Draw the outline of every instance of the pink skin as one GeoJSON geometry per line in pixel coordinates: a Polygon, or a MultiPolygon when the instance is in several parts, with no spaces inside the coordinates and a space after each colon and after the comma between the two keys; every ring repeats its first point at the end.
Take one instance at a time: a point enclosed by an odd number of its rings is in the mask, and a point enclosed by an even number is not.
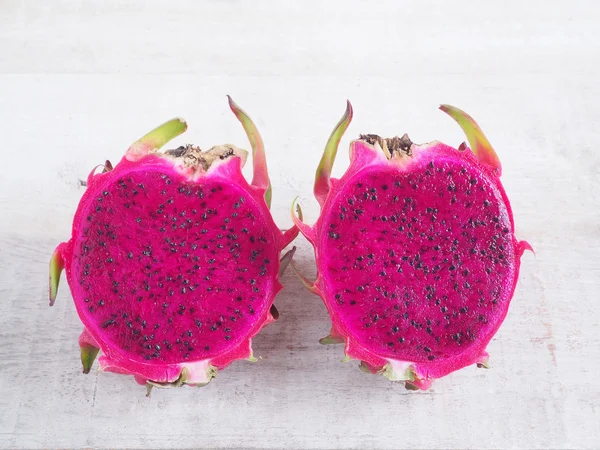
{"type": "Polygon", "coordinates": [[[439,378],[468,365],[485,361],[488,357],[485,348],[505,318],[517,281],[521,255],[530,245],[515,238],[513,218],[508,199],[497,176],[500,167],[488,165],[493,158],[487,153],[481,162],[469,149],[460,151],[437,142],[412,147],[412,157],[387,158],[381,149],[362,141],[351,143],[351,165],[341,179],[331,179],[326,197],[320,187],[322,213],[315,226],[309,227],[295,219],[297,225],[314,247],[319,274],[311,289],[322,296],[332,319],[332,330],[328,342],[346,342],[346,356],[364,361],[366,368],[373,372],[385,371],[391,379],[410,381],[413,386],[423,389],[429,388],[431,378],[439,378]],[[470,222],[469,218],[484,222],[485,226],[470,222]]]}
{"type": "MultiPolygon", "coordinates": [[[[112,170],[97,174],[93,171],[88,179],[88,185],[74,218],[71,241],[59,245],[51,261],[51,305],[55,297],[60,270],[64,267],[78,313],[85,327],[80,339],[84,371],[88,370],[96,354],[89,351],[99,347],[103,353],[99,360],[101,370],[134,375],[137,382],[161,384],[177,382],[193,385],[205,384],[220,370],[236,359],[252,359],[251,338],[274,319],[271,311],[273,300],[282,287],[278,279],[280,267],[279,252],[298,235],[295,227],[282,234],[272,220],[265,198],[269,183],[265,166],[255,166],[255,171],[265,169],[255,185],[249,185],[242,175],[240,158],[232,157],[216,162],[205,172],[201,167],[187,168],[173,158],[153,153],[154,145],[137,143],[133,145],[121,162],[112,170]]],[[[232,108],[241,120],[248,117],[232,102],[232,108]]]]}

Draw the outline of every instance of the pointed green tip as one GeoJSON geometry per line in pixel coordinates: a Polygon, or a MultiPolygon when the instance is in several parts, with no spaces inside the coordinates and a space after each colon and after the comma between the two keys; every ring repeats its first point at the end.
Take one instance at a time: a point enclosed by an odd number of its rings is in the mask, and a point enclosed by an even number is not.
{"type": "Polygon", "coordinates": [[[227,95],[230,108],[242,125],[249,140],[251,145],[253,158],[253,174],[252,185],[260,188],[265,189],[265,201],[270,208],[272,192],[269,177],[263,140],[256,126],[247,113],[234,102],[231,96],[227,95]]]}
{"type": "Polygon", "coordinates": [[[299,202],[298,204],[299,196],[296,196],[293,200],[293,201],[291,205],[291,215],[294,220],[295,223],[297,219],[300,222],[304,221],[303,220],[303,213],[301,207],[299,202]]]}
{"type": "Polygon", "coordinates": [[[297,225],[297,222],[302,222],[303,220],[303,216],[301,208],[299,203],[298,202],[299,196],[297,196],[293,199],[290,210],[291,216],[295,224],[297,225]]]}
{"type": "Polygon", "coordinates": [[[303,221],[303,213],[300,205],[299,202],[296,206],[296,210],[298,219],[301,221],[303,221]]]}
{"type": "Polygon", "coordinates": [[[332,169],[336,156],[340,141],[352,120],[353,114],[353,109],[349,100],[347,100],[347,106],[344,114],[333,130],[328,140],[315,175],[314,193],[321,207],[324,203],[330,189],[330,180],[332,169]]]}
{"type": "Polygon", "coordinates": [[[99,349],[91,345],[87,344],[83,344],[81,347],[81,359],[84,375],[89,373],[94,362],[99,352],[99,349]]]}
{"type": "Polygon", "coordinates": [[[56,298],[61,274],[64,269],[64,261],[61,249],[62,243],[55,250],[50,260],[49,267],[49,305],[53,306],[56,298]]]}
{"type": "Polygon", "coordinates": [[[335,336],[329,335],[319,340],[319,343],[323,345],[330,345],[346,343],[344,338],[340,336],[335,336]]]}
{"type": "Polygon", "coordinates": [[[499,158],[488,140],[481,129],[472,117],[460,109],[447,104],[443,104],[438,108],[446,113],[456,121],[462,129],[468,140],[472,151],[480,162],[490,167],[497,172],[498,176],[501,175],[501,164],[499,158]]]}
{"type": "Polygon", "coordinates": [[[159,150],[161,148],[167,143],[187,130],[187,124],[183,118],[174,118],[164,123],[148,133],[131,145],[126,154],[130,160],[135,160],[153,151],[159,150]]]}

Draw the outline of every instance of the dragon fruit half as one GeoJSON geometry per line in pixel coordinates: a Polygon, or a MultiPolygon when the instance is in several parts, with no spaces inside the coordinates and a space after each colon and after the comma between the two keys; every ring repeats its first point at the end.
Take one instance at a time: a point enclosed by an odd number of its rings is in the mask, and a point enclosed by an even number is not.
{"type": "Polygon", "coordinates": [[[88,372],[100,349],[103,353],[99,360],[101,370],[134,375],[137,381],[148,386],[205,385],[218,371],[237,359],[252,359],[251,338],[265,325],[278,317],[272,301],[282,287],[278,280],[279,273],[291,259],[291,251],[279,261],[280,251],[298,235],[295,227],[282,234],[269,213],[270,187],[262,139],[249,117],[229,98],[230,107],[242,124],[251,143],[254,175],[250,186],[240,172],[248,153],[231,145],[216,146],[205,152],[191,145],[160,153],[156,150],[187,129],[186,122],[176,118],[157,128],[132,145],[114,170],[108,162],[101,173],[92,172],[74,218],[71,240],[59,245],[50,261],[50,305],[54,304],[61,272],[64,268],[77,311],[85,327],[79,340],[84,374],[88,372]]]}
{"type": "Polygon", "coordinates": [[[299,274],[308,288],[322,297],[332,319],[331,334],[320,343],[345,343],[346,359],[359,359],[363,370],[383,374],[391,380],[404,382],[408,389],[428,389],[432,381],[468,365],[487,366],[486,346],[505,318],[517,281],[521,256],[530,244],[515,239],[513,218],[508,199],[499,179],[501,168],[497,155],[474,120],[461,110],[444,104],[439,108],[455,119],[465,132],[471,148],[464,143],[456,149],[439,142],[416,145],[407,136],[384,139],[374,135],[364,135],[350,144],[350,166],[340,180],[329,178],[339,142],[353,117],[350,102],[346,113],[334,130],[327,144],[316,174],[314,193],[321,207],[321,216],[311,228],[294,215],[294,222],[314,247],[318,274],[314,283],[299,274]]]}

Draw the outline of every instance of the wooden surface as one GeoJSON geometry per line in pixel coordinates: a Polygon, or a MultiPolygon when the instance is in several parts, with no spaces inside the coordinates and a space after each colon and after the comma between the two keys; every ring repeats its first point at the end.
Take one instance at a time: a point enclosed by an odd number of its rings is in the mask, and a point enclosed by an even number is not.
{"type": "MultiPolygon", "coordinates": [[[[600,298],[600,65],[600,8],[597,1],[527,1],[380,2],[152,1],[45,2],[0,0],[0,130],[2,154],[0,193],[0,448],[92,447],[343,448],[600,448],[600,298]],[[248,147],[243,131],[225,104],[228,93],[254,117],[266,141],[274,191],[274,215],[281,227],[289,226],[288,207],[294,196],[300,195],[310,223],[317,217],[317,206],[311,195],[314,170],[327,136],[343,112],[346,97],[352,100],[356,117],[342,143],[334,173],[340,175],[346,167],[349,139],[367,131],[389,136],[408,132],[415,143],[438,139],[457,146],[464,139],[459,128],[435,107],[441,102],[455,104],[475,116],[500,155],[504,168],[503,182],[512,201],[519,238],[528,240],[537,251],[523,256],[522,273],[507,320],[489,346],[492,368],[486,371],[470,367],[436,382],[429,392],[408,392],[400,385],[359,371],[356,362],[340,363],[342,347],[318,345],[330,324],[320,299],[307,293],[289,271],[283,278],[285,289],[276,300],[282,318],[254,340],[260,363],[236,362],[204,389],[155,390],[151,398],[129,378],[105,373],[80,374],[77,340],[81,327],[64,280],[54,309],[47,306],[47,262],[56,244],[69,237],[72,215],[83,190],[78,181],[104,159],[118,160],[128,145],[147,130],[176,114],[187,119],[191,129],[176,143],[193,142],[203,147],[229,142],[248,147]]],[[[302,238],[297,239],[299,268],[314,275],[312,250],[302,238]]]]}

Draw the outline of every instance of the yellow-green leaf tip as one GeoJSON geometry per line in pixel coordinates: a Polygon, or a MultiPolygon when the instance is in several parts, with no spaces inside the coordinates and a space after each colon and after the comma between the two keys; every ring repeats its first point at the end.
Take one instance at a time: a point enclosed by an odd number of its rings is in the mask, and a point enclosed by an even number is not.
{"type": "Polygon", "coordinates": [[[343,337],[339,336],[335,336],[329,335],[319,340],[319,343],[323,345],[329,345],[345,343],[345,339],[343,337]]]}
{"type": "Polygon", "coordinates": [[[81,359],[84,375],[89,373],[94,362],[99,352],[99,348],[87,344],[81,345],[81,359]]]}
{"type": "Polygon", "coordinates": [[[174,118],[164,123],[148,133],[131,145],[127,152],[128,159],[133,160],[137,159],[151,152],[159,150],[161,148],[167,143],[187,130],[187,124],[183,118],[174,118]]]}
{"type": "Polygon", "coordinates": [[[61,274],[64,268],[64,260],[62,254],[61,247],[62,243],[54,252],[50,260],[49,267],[49,303],[52,307],[56,298],[61,274]]]}
{"type": "Polygon", "coordinates": [[[339,144],[341,139],[351,122],[353,115],[353,111],[351,103],[347,99],[347,106],[344,114],[333,130],[328,140],[315,175],[314,192],[316,198],[321,206],[323,205],[330,189],[330,178],[332,169],[336,156],[339,144]]]}
{"type": "Polygon", "coordinates": [[[460,109],[447,104],[443,104],[438,108],[446,113],[456,121],[462,129],[466,136],[472,150],[479,162],[490,167],[499,177],[501,174],[501,164],[499,158],[488,140],[481,129],[472,117],[460,109]]]}

